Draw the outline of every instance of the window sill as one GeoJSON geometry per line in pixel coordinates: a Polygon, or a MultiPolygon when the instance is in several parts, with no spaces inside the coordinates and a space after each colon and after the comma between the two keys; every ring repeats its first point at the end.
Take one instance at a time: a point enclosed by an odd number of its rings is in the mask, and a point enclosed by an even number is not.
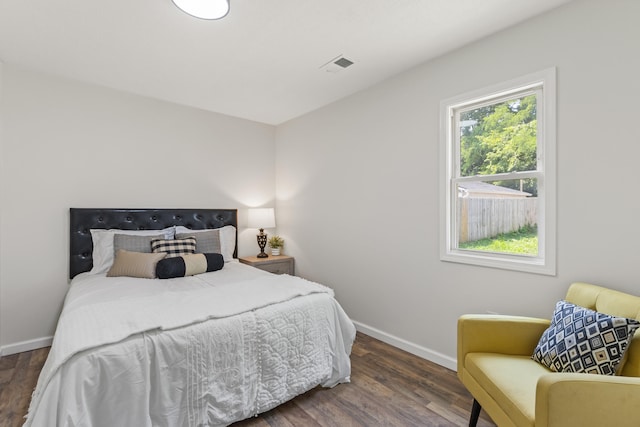
{"type": "Polygon", "coordinates": [[[555,265],[550,265],[540,258],[514,255],[485,253],[470,251],[464,251],[456,250],[441,254],[440,261],[459,263],[494,268],[530,273],[554,276],[556,275],[556,270],[555,265]]]}

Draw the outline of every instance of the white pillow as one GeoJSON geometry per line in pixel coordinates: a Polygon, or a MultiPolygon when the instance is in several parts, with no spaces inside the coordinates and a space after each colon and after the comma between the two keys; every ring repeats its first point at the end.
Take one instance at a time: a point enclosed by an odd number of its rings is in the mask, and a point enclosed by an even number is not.
{"type": "Polygon", "coordinates": [[[134,230],[108,229],[90,229],[93,242],[93,250],[92,254],[93,262],[93,267],[89,274],[102,274],[107,272],[111,267],[114,261],[114,234],[139,235],[158,235],[162,234],[165,239],[174,239],[175,227],[172,226],[161,230],[134,230]]]}
{"type": "MultiPolygon", "coordinates": [[[[236,244],[236,227],[229,225],[213,230],[218,230],[220,234],[220,240],[221,252],[226,263],[234,260],[233,255],[236,244]]],[[[212,231],[209,229],[193,230],[183,226],[175,226],[175,234],[188,233],[196,234],[199,232],[203,232],[212,231]]]]}

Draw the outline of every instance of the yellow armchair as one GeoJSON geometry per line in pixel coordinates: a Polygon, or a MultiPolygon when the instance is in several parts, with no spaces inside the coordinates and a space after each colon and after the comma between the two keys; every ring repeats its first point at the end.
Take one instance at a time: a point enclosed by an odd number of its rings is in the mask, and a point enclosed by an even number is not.
{"type": "MultiPolygon", "coordinates": [[[[640,426],[640,332],[634,336],[616,376],[553,372],[531,358],[538,341],[550,324],[549,320],[526,317],[493,315],[463,315],[458,322],[458,376],[474,398],[469,426],[475,426],[481,408],[489,415],[498,426],[563,427],[608,427],[640,426]]],[[[585,283],[573,283],[564,299],[574,304],[611,315],[640,320],[640,297],[585,283]]]]}

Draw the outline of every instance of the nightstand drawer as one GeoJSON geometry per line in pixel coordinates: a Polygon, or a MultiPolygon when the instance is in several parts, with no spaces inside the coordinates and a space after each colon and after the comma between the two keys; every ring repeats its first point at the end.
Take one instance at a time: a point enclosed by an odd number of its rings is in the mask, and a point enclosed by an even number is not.
{"type": "Polygon", "coordinates": [[[254,256],[248,257],[243,257],[239,258],[239,262],[252,266],[256,268],[276,274],[284,274],[295,275],[294,258],[286,255],[281,255],[279,256],[270,256],[267,258],[258,258],[254,256]]]}
{"type": "Polygon", "coordinates": [[[280,263],[275,263],[257,266],[256,267],[265,271],[277,274],[286,274],[293,275],[292,267],[291,263],[287,262],[278,262],[280,263]]]}

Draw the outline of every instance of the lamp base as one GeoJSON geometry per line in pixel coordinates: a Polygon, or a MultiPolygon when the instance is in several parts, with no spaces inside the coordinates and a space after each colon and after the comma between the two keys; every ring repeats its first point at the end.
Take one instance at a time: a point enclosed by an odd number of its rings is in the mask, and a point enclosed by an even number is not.
{"type": "Polygon", "coordinates": [[[260,232],[257,236],[257,241],[260,248],[260,252],[257,256],[257,258],[267,258],[269,254],[266,254],[264,250],[266,246],[267,240],[267,235],[261,227],[260,232]]]}

